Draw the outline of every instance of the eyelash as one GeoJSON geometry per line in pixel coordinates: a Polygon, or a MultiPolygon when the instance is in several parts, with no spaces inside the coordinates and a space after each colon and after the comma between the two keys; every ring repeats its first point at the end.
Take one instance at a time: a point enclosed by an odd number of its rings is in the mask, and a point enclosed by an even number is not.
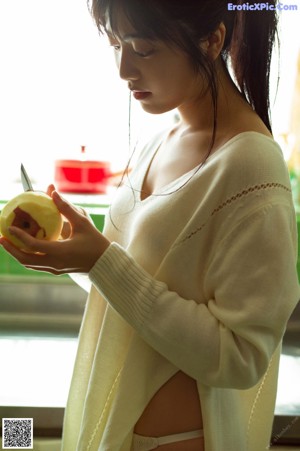
{"type": "Polygon", "coordinates": [[[146,52],[142,52],[134,51],[134,53],[142,58],[145,58],[150,56],[155,52],[152,50],[150,50],[146,52]]]}
{"type": "MultiPolygon", "coordinates": [[[[154,52],[154,50],[150,50],[146,52],[139,52],[133,49],[133,52],[138,56],[142,58],[145,58],[152,55],[154,52]]],[[[112,47],[113,47],[115,51],[119,51],[121,47],[120,45],[112,45],[112,47]]]]}

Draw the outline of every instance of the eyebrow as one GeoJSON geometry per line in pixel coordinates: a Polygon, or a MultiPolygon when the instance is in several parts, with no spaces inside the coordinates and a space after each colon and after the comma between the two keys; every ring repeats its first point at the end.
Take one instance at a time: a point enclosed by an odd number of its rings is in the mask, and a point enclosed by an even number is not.
{"type": "MultiPolygon", "coordinates": [[[[125,42],[134,39],[145,39],[141,34],[137,33],[128,33],[123,36],[119,36],[120,39],[125,42]]],[[[106,34],[110,37],[114,38],[116,36],[113,32],[106,29],[106,34]]]]}

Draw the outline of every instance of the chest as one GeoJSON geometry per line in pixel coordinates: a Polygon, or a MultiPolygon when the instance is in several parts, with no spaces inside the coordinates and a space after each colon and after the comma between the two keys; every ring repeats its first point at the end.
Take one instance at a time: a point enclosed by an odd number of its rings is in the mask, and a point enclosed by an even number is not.
{"type": "Polygon", "coordinates": [[[152,194],[158,194],[168,186],[182,177],[197,169],[205,159],[207,152],[207,148],[199,138],[193,137],[187,137],[180,140],[168,139],[160,145],[150,161],[145,173],[142,185],[141,196],[143,200],[152,194]]]}
{"type": "Polygon", "coordinates": [[[151,273],[155,271],[172,246],[177,237],[185,226],[188,216],[187,205],[182,199],[183,193],[154,195],[142,201],[140,198],[140,191],[136,190],[131,186],[123,186],[119,191],[118,195],[111,210],[111,214],[106,218],[104,231],[106,236],[112,241],[117,242],[127,249],[144,268],[151,273]]]}

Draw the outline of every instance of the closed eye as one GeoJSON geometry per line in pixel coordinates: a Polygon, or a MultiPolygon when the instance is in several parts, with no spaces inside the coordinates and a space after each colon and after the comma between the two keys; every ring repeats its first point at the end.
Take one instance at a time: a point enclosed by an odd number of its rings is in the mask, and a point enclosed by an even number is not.
{"type": "Polygon", "coordinates": [[[113,48],[113,49],[117,51],[120,50],[121,46],[119,42],[117,40],[112,34],[108,33],[107,34],[108,42],[109,46],[113,48]]]}
{"type": "MultiPolygon", "coordinates": [[[[131,48],[134,54],[142,58],[146,58],[150,56],[154,53],[155,49],[154,44],[144,39],[138,38],[132,38],[131,36],[130,40],[128,37],[126,40],[123,39],[125,45],[131,46],[131,48]]],[[[120,51],[122,47],[122,44],[116,38],[116,37],[109,33],[107,33],[109,44],[116,52],[120,51]]]]}
{"type": "Polygon", "coordinates": [[[140,51],[134,50],[134,53],[139,56],[143,58],[145,58],[151,56],[154,52],[154,50],[150,49],[152,50],[144,51],[140,51]]]}

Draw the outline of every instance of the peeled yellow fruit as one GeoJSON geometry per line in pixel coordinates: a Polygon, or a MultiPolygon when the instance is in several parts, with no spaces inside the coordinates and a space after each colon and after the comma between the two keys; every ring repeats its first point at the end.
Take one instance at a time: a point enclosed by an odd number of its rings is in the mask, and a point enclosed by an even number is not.
{"type": "Polygon", "coordinates": [[[58,239],[62,230],[63,220],[61,215],[51,197],[44,193],[33,191],[27,191],[15,197],[8,202],[1,211],[0,220],[0,233],[17,247],[22,249],[26,249],[23,243],[9,232],[8,227],[15,226],[23,230],[32,236],[39,239],[54,241],[58,239]]]}

